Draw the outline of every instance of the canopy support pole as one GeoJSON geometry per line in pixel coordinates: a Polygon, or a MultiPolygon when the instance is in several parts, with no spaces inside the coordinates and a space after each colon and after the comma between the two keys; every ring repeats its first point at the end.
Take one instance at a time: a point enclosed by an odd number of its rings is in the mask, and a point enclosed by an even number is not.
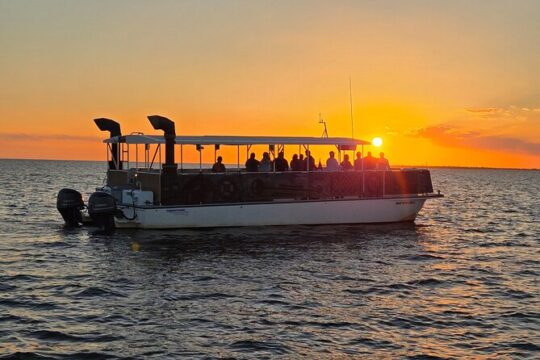
{"type": "Polygon", "coordinates": [[[240,145],[237,145],[237,167],[239,174],[240,172],[240,145]]]}
{"type": "Polygon", "coordinates": [[[198,148],[199,154],[199,172],[202,173],[202,146],[200,146],[199,150],[198,148]]]}

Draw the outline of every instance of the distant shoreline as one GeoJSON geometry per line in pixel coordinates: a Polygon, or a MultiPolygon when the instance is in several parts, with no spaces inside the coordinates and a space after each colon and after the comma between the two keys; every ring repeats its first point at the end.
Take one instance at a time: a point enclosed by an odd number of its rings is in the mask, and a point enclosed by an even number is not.
{"type": "Polygon", "coordinates": [[[539,168],[517,168],[499,167],[501,168],[493,167],[471,166],[464,166],[430,165],[422,166],[406,165],[396,165],[392,167],[401,168],[431,168],[452,169],[456,169],[489,170],[518,170],[539,171],[539,168]]]}
{"type": "MultiPolygon", "coordinates": [[[[495,167],[469,166],[460,166],[438,165],[392,165],[392,168],[421,168],[444,169],[454,169],[477,170],[501,170],[532,171],[540,171],[540,168],[513,168],[503,167],[499,168],[495,167]]],[[[70,160],[48,159],[38,159],[16,158],[0,158],[0,160],[17,161],[41,161],[70,162],[99,162],[106,163],[106,161],[100,160],[70,160]]],[[[213,164],[207,163],[203,163],[203,166],[209,167],[213,164]]],[[[183,164],[190,165],[200,165],[197,163],[187,163],[187,162],[183,164]]],[[[226,163],[226,165],[237,165],[230,163],[226,163]]]]}

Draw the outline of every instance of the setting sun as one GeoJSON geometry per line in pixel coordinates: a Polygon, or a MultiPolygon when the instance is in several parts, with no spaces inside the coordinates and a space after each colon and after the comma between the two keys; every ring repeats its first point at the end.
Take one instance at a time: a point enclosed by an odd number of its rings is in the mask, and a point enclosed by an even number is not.
{"type": "Polygon", "coordinates": [[[374,139],[373,137],[372,144],[377,147],[378,147],[382,146],[383,142],[383,140],[379,137],[375,137],[374,139]]]}

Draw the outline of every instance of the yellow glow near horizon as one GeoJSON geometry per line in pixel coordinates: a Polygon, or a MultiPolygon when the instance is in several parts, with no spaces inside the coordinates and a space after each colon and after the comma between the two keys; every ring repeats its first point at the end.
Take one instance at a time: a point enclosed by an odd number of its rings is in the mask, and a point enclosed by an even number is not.
{"type": "Polygon", "coordinates": [[[377,147],[378,147],[382,146],[383,142],[383,140],[379,137],[375,137],[374,139],[373,137],[372,144],[377,147]]]}

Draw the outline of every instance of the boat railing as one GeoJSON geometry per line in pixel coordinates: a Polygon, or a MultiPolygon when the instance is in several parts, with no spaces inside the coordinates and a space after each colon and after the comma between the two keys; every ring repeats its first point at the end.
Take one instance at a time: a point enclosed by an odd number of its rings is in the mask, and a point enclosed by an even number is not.
{"type": "Polygon", "coordinates": [[[112,186],[127,186],[153,191],[157,202],[165,204],[186,204],[245,201],[270,201],[282,199],[335,199],[351,197],[358,198],[380,198],[433,193],[429,171],[420,169],[408,170],[325,171],[248,172],[231,169],[224,173],[217,173],[196,171],[178,172],[176,177],[163,181],[161,172],[147,169],[137,169],[137,171],[125,170],[108,170],[108,184],[112,186]]]}

